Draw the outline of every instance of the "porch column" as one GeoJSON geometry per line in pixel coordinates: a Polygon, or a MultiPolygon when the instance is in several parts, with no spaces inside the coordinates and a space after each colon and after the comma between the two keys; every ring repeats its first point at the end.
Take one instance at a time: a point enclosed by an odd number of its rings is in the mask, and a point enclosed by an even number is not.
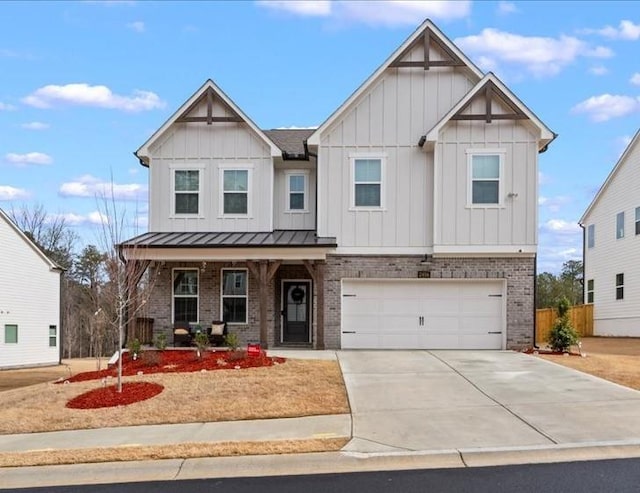
{"type": "Polygon", "coordinates": [[[267,323],[268,301],[268,293],[269,283],[273,278],[282,261],[277,260],[272,262],[264,260],[260,260],[257,267],[254,261],[247,261],[247,266],[253,275],[258,279],[259,285],[259,307],[260,329],[260,344],[264,349],[268,349],[268,328],[267,323]]]}
{"type": "Polygon", "coordinates": [[[324,283],[324,274],[325,266],[324,262],[311,262],[307,260],[303,260],[303,262],[314,282],[315,286],[315,290],[317,297],[317,312],[316,321],[317,327],[316,334],[317,338],[316,343],[316,349],[322,350],[325,349],[324,332],[324,306],[325,302],[324,283]]]}

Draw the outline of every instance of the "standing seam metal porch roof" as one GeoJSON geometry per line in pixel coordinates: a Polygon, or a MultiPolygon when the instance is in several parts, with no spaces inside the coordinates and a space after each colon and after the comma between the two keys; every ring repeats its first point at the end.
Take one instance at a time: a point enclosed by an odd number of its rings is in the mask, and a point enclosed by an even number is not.
{"type": "Polygon", "coordinates": [[[149,232],[130,239],[120,245],[126,248],[226,248],[235,247],[239,248],[284,247],[289,248],[320,247],[333,248],[337,247],[336,237],[317,237],[315,230],[276,230],[272,232],[149,232]]]}

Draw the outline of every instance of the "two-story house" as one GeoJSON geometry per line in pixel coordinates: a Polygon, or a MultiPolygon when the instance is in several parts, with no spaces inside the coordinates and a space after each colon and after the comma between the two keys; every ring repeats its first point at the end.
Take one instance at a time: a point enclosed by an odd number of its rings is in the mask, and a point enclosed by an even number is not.
{"type": "Polygon", "coordinates": [[[538,156],[556,136],[494,74],[484,74],[428,19],[323,123],[315,130],[261,130],[213,81],[206,81],[136,153],[142,165],[149,168],[150,209],[149,232],[122,244],[128,259],[152,261],[156,280],[149,310],[156,331],[169,330],[173,323],[184,320],[205,325],[220,318],[244,341],[258,340],[264,346],[297,344],[318,348],[521,348],[533,345],[534,315],[534,285],[537,239],[538,156]]]}
{"type": "Polygon", "coordinates": [[[56,365],[60,363],[62,355],[60,298],[61,294],[61,280],[63,269],[48,258],[20,229],[5,212],[0,209],[0,299],[0,369],[39,366],[56,365]]]}
{"type": "Polygon", "coordinates": [[[594,334],[604,336],[627,336],[640,337],[640,263],[635,261],[640,251],[640,129],[635,135],[578,223],[583,227],[584,241],[584,302],[594,304],[594,334]]]}

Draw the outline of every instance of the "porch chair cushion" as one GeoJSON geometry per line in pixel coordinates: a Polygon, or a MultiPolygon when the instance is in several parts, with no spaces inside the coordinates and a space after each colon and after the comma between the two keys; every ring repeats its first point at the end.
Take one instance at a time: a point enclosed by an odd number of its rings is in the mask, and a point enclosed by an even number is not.
{"type": "Polygon", "coordinates": [[[220,336],[224,334],[225,325],[227,325],[223,322],[221,323],[217,323],[213,322],[211,326],[211,335],[216,335],[220,336]]]}

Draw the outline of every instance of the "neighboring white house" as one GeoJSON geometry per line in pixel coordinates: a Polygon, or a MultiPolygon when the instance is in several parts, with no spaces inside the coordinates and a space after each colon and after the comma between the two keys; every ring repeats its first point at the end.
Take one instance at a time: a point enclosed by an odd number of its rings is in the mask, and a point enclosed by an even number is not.
{"type": "Polygon", "coordinates": [[[537,249],[538,156],[556,136],[493,73],[484,74],[428,19],[316,130],[261,130],[212,80],[207,81],[135,153],[149,172],[149,232],[122,244],[128,259],[152,262],[156,280],[149,306],[155,330],[170,333],[174,322],[206,325],[220,318],[244,341],[260,341],[263,346],[294,345],[321,348],[521,348],[533,345],[535,260],[537,249]]]}
{"type": "Polygon", "coordinates": [[[584,279],[585,303],[594,303],[594,334],[604,336],[627,336],[640,337],[640,129],[636,134],[596,195],[579,222],[584,231],[584,279]]]}
{"type": "Polygon", "coordinates": [[[61,355],[60,326],[60,293],[62,269],[44,255],[40,249],[29,239],[7,215],[0,208],[0,299],[0,368],[9,368],[59,364],[61,355]]]}

